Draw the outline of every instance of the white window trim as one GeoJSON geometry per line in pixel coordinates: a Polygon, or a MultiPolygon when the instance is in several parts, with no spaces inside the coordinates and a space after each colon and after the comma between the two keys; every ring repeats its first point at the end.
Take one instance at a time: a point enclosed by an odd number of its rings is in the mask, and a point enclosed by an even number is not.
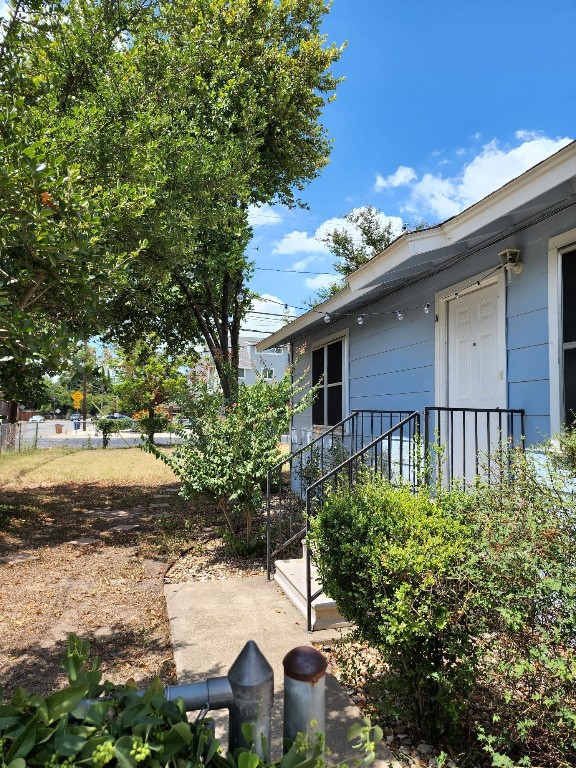
{"type": "Polygon", "coordinates": [[[563,386],[563,359],[562,328],[561,324],[562,316],[562,277],[561,273],[562,259],[562,254],[569,251],[576,250],[576,229],[571,229],[549,240],[548,249],[548,317],[549,339],[549,370],[550,392],[550,431],[552,435],[560,432],[562,427],[562,417],[564,397],[563,386]]]}
{"type": "Polygon", "coordinates": [[[264,380],[271,380],[275,378],[275,373],[272,367],[264,365],[261,370],[261,375],[264,380]]]}
{"type": "MultiPolygon", "coordinates": [[[[350,415],[349,392],[349,329],[344,329],[317,340],[311,345],[310,358],[310,365],[312,365],[312,355],[313,351],[326,345],[339,340],[343,342],[342,380],[343,392],[342,419],[346,419],[350,415]]],[[[312,408],[310,408],[310,418],[312,423],[312,408]]],[[[325,425],[316,425],[312,424],[312,426],[327,426],[325,425]]]]}
{"type": "Polygon", "coordinates": [[[435,326],[435,406],[448,408],[448,303],[457,292],[460,296],[472,293],[484,287],[496,284],[498,288],[498,301],[499,331],[500,346],[498,354],[499,358],[499,368],[503,373],[500,383],[499,398],[503,408],[507,408],[508,400],[506,321],[506,283],[504,269],[495,274],[493,269],[448,287],[435,294],[436,321],[435,326]]]}

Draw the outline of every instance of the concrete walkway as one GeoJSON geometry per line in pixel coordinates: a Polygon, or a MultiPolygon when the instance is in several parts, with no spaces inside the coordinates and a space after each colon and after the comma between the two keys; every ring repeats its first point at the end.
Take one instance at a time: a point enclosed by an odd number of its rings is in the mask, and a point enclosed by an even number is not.
{"type": "MultiPolygon", "coordinates": [[[[293,606],[274,582],[267,582],[265,574],[246,578],[164,585],[170,622],[178,682],[188,683],[225,675],[248,640],[254,640],[274,670],[275,691],[272,730],[272,755],[275,759],[281,755],[282,747],[283,657],[293,648],[337,636],[337,630],[307,633],[305,619],[293,606]]],[[[348,726],[360,719],[360,714],[338,682],[329,674],[327,678],[326,719],[326,742],[331,751],[330,762],[352,758],[356,755],[346,740],[348,726]]],[[[403,764],[397,762],[385,746],[381,745],[378,759],[374,765],[380,768],[399,767],[403,764]]],[[[226,743],[227,712],[216,713],[217,733],[226,743]]]]}

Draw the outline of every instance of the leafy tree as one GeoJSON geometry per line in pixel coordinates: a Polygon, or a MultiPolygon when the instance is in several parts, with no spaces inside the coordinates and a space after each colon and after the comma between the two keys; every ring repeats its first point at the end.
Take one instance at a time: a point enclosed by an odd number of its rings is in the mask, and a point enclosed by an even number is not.
{"type": "MultiPolygon", "coordinates": [[[[0,388],[14,401],[39,381],[43,372],[55,372],[68,352],[70,341],[87,335],[97,329],[102,316],[98,306],[110,293],[111,277],[127,256],[124,244],[112,235],[126,215],[139,215],[149,201],[146,187],[131,186],[118,179],[114,185],[101,186],[87,175],[76,146],[70,139],[60,98],[64,88],[77,93],[79,88],[67,74],[63,66],[49,57],[59,30],[55,19],[68,13],[71,3],[17,2],[10,7],[0,48],[0,278],[0,388]]],[[[101,142],[92,125],[92,146],[101,142]]]]}
{"type": "Polygon", "coordinates": [[[154,207],[138,222],[149,247],[130,267],[129,279],[115,306],[117,321],[131,320],[131,324],[116,322],[123,342],[153,328],[165,340],[202,338],[212,355],[227,401],[233,401],[236,392],[240,324],[251,303],[247,284],[251,270],[244,251],[250,237],[247,214],[249,205],[278,201],[290,206],[301,204],[295,195],[328,161],[330,143],[319,121],[322,109],[338,85],[329,68],[341,53],[335,46],[327,46],[318,29],[328,8],[322,0],[239,0],[232,5],[227,0],[177,1],[162,7],[145,29],[135,36],[129,53],[134,68],[149,81],[143,98],[149,112],[143,113],[140,101],[134,117],[135,130],[146,128],[146,136],[153,133],[159,174],[154,207]]]}
{"type": "Polygon", "coordinates": [[[155,433],[164,423],[166,419],[160,406],[185,394],[188,386],[188,379],[183,367],[190,364],[192,358],[174,355],[166,349],[159,345],[157,337],[152,336],[136,343],[132,350],[121,349],[115,365],[118,381],[115,390],[119,397],[122,407],[134,412],[145,411],[140,419],[149,441],[153,442],[155,433]]]}
{"type": "MultiPolygon", "coordinates": [[[[344,278],[353,272],[387,247],[395,238],[398,234],[395,230],[392,222],[386,219],[385,215],[375,207],[369,205],[353,209],[345,215],[344,219],[350,226],[346,228],[336,228],[321,239],[336,259],[333,265],[334,269],[344,278]]],[[[336,294],[344,286],[341,280],[322,288],[307,302],[310,306],[314,306],[336,294]]]]}

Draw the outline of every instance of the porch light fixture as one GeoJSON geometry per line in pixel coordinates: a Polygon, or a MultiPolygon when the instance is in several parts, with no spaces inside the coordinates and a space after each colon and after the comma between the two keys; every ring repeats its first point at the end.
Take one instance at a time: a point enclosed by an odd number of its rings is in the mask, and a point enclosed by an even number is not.
{"type": "Polygon", "coordinates": [[[504,250],[498,254],[504,268],[507,272],[508,278],[508,283],[511,283],[511,274],[518,275],[523,271],[523,265],[521,261],[521,250],[509,248],[504,250]]]}
{"type": "Polygon", "coordinates": [[[364,321],[364,316],[363,314],[358,316],[357,321],[358,325],[363,325],[364,321]]]}
{"type": "Polygon", "coordinates": [[[326,324],[330,323],[331,322],[331,318],[329,314],[327,313],[326,312],[323,319],[326,324]]]}
{"type": "Polygon", "coordinates": [[[425,314],[429,314],[430,310],[430,303],[426,303],[424,307],[424,312],[425,314]]]}
{"type": "Polygon", "coordinates": [[[400,310],[396,310],[396,314],[398,321],[399,321],[403,320],[403,316],[404,317],[401,311],[400,310]]]}
{"type": "Polygon", "coordinates": [[[244,299],[244,294],[241,292],[237,294],[237,300],[240,304],[244,299]]]}

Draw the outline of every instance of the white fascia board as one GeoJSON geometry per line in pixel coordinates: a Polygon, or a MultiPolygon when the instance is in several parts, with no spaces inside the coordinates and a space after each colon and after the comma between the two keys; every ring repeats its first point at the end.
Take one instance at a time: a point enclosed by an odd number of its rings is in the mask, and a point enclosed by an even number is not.
{"type": "Polygon", "coordinates": [[[347,277],[348,284],[353,291],[359,291],[377,281],[385,274],[401,265],[408,259],[416,255],[437,250],[448,245],[448,243],[440,226],[427,230],[403,235],[385,250],[347,277]]]}
{"type": "Polygon", "coordinates": [[[474,205],[442,224],[442,228],[446,235],[447,242],[451,244],[460,241],[476,231],[552,189],[576,175],[576,142],[572,142],[558,152],[509,182],[474,205]]]}

